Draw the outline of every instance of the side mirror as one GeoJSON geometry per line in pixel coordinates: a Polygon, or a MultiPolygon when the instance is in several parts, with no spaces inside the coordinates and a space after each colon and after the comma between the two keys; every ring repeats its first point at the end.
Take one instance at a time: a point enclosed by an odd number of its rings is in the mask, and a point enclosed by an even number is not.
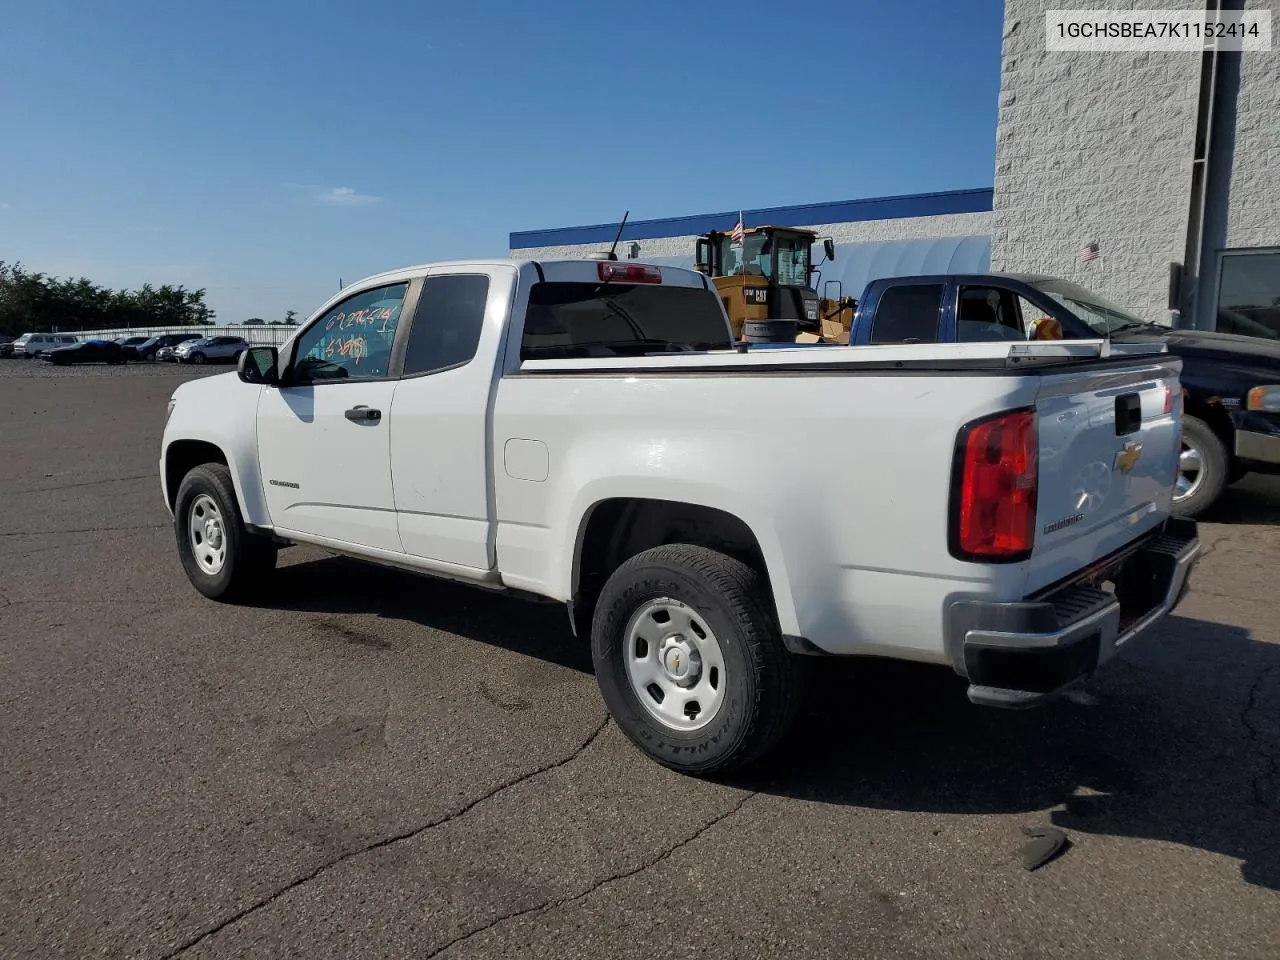
{"type": "Polygon", "coordinates": [[[275,346],[260,346],[247,348],[240,353],[237,363],[237,375],[241,381],[254,384],[276,384],[279,379],[277,367],[278,351],[275,346]]]}
{"type": "Polygon", "coordinates": [[[823,248],[826,260],[833,261],[835,256],[835,247],[833,238],[828,237],[823,240],[823,248]]]}

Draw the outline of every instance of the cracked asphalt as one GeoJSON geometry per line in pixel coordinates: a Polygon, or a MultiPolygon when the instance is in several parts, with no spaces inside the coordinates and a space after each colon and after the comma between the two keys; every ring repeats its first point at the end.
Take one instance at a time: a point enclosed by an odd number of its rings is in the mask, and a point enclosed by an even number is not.
{"type": "Polygon", "coordinates": [[[973,708],[945,670],[877,662],[823,663],[798,730],[773,764],[749,778],[719,784],[683,778],[642,758],[606,718],[584,649],[570,639],[562,610],[357,564],[303,546],[283,551],[272,594],[250,607],[204,600],[184,580],[155,471],[167,393],[191,373],[164,366],[66,369],[0,360],[0,955],[6,958],[437,957],[1010,957],[1280,957],[1280,481],[1249,477],[1201,525],[1207,551],[1178,614],[1072,699],[1025,714],[973,708]],[[1065,829],[1067,852],[1032,874],[1019,864],[1025,826],[1065,829]]]}

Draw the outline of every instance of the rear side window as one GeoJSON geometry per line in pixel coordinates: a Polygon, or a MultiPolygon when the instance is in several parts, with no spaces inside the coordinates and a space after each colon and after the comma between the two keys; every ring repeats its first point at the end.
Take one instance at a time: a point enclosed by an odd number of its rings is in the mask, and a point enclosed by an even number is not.
{"type": "Polygon", "coordinates": [[[483,324],[489,284],[488,275],[432,275],[426,279],[415,311],[406,352],[403,375],[407,376],[432,372],[467,364],[475,355],[483,324]]]}
{"type": "Polygon", "coordinates": [[[717,295],[704,289],[644,284],[548,282],[533,285],[523,331],[521,359],[590,358],[632,356],[671,351],[726,349],[731,348],[730,332],[717,295]]]}
{"type": "Polygon", "coordinates": [[[937,342],[939,317],[943,288],[942,284],[904,285],[889,286],[882,295],[875,313],[871,336],[871,343],[937,342]]]}

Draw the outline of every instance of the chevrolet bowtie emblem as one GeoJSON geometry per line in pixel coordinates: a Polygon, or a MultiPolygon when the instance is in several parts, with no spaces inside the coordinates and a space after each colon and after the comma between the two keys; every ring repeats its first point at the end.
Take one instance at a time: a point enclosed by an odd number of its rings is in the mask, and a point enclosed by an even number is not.
{"type": "Polygon", "coordinates": [[[1115,459],[1115,468],[1124,474],[1131,473],[1141,457],[1142,445],[1135,442],[1128,442],[1118,453],[1115,459]]]}

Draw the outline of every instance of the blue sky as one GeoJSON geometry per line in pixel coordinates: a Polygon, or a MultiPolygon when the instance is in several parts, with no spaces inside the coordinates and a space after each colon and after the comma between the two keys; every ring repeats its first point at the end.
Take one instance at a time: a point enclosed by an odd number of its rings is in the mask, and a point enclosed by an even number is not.
{"type": "Polygon", "coordinates": [[[995,0],[692,3],[661,0],[630,4],[521,0],[368,0],[362,3],[222,0],[205,4],[120,0],[110,4],[41,0],[7,5],[0,52],[8,81],[0,98],[0,259],[115,286],[170,282],[205,288],[220,321],[309,313],[344,280],[430,259],[506,255],[509,231],[611,221],[629,208],[633,219],[983,186],[992,184],[1003,4],[995,0]]]}

